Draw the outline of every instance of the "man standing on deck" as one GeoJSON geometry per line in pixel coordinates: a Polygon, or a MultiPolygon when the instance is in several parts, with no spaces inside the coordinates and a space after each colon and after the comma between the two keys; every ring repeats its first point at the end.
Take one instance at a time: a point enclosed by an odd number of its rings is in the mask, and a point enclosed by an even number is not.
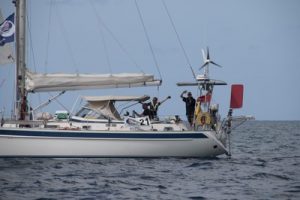
{"type": "Polygon", "coordinates": [[[186,105],[186,114],[188,121],[192,127],[193,124],[194,115],[195,107],[195,99],[193,97],[191,92],[188,92],[188,93],[186,97],[182,96],[187,92],[185,89],[185,92],[184,90],[180,96],[185,103],[186,105]]]}

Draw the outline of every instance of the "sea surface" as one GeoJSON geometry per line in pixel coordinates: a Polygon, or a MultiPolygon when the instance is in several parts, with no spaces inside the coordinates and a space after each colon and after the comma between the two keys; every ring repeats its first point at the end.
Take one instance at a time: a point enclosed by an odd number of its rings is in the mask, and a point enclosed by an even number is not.
{"type": "Polygon", "coordinates": [[[232,134],[232,157],[221,156],[215,159],[201,159],[191,158],[187,159],[169,158],[154,159],[106,158],[91,158],[87,159],[79,158],[60,159],[52,158],[0,158],[0,199],[8,200],[25,199],[300,199],[300,121],[250,121],[239,127],[232,134]]]}

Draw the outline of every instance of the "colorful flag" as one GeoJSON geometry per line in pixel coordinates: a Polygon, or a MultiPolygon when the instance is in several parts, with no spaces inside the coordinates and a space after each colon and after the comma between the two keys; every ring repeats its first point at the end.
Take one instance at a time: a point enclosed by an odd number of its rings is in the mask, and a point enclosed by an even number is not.
{"type": "Polygon", "coordinates": [[[10,15],[4,22],[0,24],[0,46],[2,46],[7,43],[15,41],[14,40],[15,27],[14,20],[14,13],[10,15]]]}
{"type": "Polygon", "coordinates": [[[211,93],[207,93],[207,94],[200,96],[199,99],[201,103],[205,103],[210,102],[212,97],[211,93]]]}
{"type": "Polygon", "coordinates": [[[237,109],[237,108],[241,108],[243,105],[243,92],[244,88],[242,84],[235,84],[231,86],[231,93],[230,108],[237,109]]]}

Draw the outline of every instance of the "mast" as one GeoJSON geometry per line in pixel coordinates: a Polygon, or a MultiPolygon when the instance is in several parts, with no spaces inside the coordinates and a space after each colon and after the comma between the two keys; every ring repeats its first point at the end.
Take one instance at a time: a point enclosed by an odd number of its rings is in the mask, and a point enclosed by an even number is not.
{"type": "Polygon", "coordinates": [[[25,116],[26,116],[28,112],[27,109],[27,94],[25,88],[25,72],[26,68],[25,59],[26,54],[25,50],[26,34],[26,0],[16,0],[14,1],[16,8],[16,104],[15,109],[16,119],[19,120],[25,120],[25,116]]]}

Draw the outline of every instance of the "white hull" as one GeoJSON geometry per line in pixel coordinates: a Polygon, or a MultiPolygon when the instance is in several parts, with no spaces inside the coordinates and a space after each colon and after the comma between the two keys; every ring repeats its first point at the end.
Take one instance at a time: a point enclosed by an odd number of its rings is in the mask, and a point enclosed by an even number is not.
{"type": "Polygon", "coordinates": [[[192,132],[147,132],[117,132],[113,133],[94,131],[82,133],[82,131],[42,130],[40,129],[10,129],[0,128],[0,156],[3,157],[86,157],[214,157],[226,153],[225,147],[213,136],[214,132],[206,131],[200,133],[192,132]],[[52,134],[63,134],[65,136],[45,136],[52,134]],[[11,131],[18,134],[7,134],[7,130],[11,131]],[[89,136],[86,137],[82,136],[85,134],[89,136]],[[101,134],[106,136],[101,138],[101,134]],[[79,138],[75,135],[81,135],[79,138]],[[34,134],[40,133],[44,135],[34,134]],[[92,134],[96,134],[94,138],[92,134]],[[74,136],[67,136],[69,134],[74,136]]]}

